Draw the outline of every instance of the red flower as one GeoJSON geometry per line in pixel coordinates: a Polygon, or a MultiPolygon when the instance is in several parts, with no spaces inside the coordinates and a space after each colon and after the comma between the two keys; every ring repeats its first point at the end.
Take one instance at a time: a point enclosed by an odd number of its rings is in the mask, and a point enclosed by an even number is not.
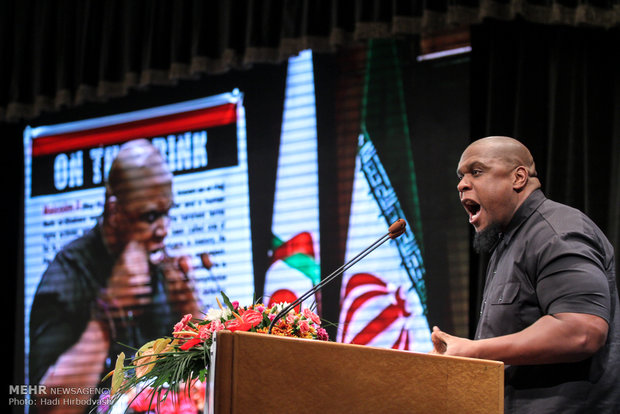
{"type": "Polygon", "coordinates": [[[247,310],[243,313],[242,318],[245,322],[250,324],[252,328],[255,327],[261,323],[263,319],[263,315],[259,312],[254,310],[249,309],[251,310],[247,310]]]}
{"type": "Polygon", "coordinates": [[[156,398],[152,399],[153,395],[151,390],[144,390],[137,395],[130,403],[130,408],[139,413],[142,412],[146,412],[153,411],[152,407],[156,406],[157,402],[156,398]]]}
{"type": "Polygon", "coordinates": [[[225,323],[226,329],[232,332],[240,330],[241,331],[248,331],[251,329],[251,325],[241,320],[235,319],[231,319],[233,320],[230,320],[225,323]]]}
{"type": "Polygon", "coordinates": [[[201,342],[202,340],[201,338],[197,337],[194,338],[189,340],[184,343],[180,348],[182,350],[187,350],[195,346],[201,342]]]}
{"type": "Polygon", "coordinates": [[[249,310],[245,310],[240,316],[228,321],[225,323],[226,329],[233,332],[238,330],[243,331],[248,331],[254,327],[258,326],[262,322],[263,318],[261,313],[251,309],[249,310]]]}

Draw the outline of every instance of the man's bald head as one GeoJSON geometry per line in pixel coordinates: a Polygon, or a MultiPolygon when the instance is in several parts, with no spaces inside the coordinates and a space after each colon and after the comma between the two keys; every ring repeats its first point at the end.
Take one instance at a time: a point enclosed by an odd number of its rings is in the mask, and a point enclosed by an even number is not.
{"type": "Polygon", "coordinates": [[[519,166],[523,166],[527,169],[529,177],[537,177],[534,159],[527,147],[517,140],[513,138],[501,136],[491,136],[485,138],[479,139],[468,146],[463,155],[470,149],[474,149],[482,151],[488,156],[502,160],[509,168],[515,168],[519,166]]]}
{"type": "Polygon", "coordinates": [[[147,140],[141,139],[128,142],[122,146],[109,171],[107,184],[109,196],[115,196],[119,203],[125,204],[131,200],[133,194],[147,186],[153,186],[170,185],[172,182],[172,176],[164,159],[159,151],[147,140]]]}

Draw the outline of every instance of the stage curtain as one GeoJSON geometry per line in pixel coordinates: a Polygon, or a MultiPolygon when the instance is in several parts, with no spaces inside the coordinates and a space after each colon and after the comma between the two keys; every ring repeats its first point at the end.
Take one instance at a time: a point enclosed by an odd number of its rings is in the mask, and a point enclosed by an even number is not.
{"type": "Polygon", "coordinates": [[[221,0],[215,1],[193,0],[8,0],[0,5],[0,120],[32,119],[44,111],[52,111],[86,102],[124,95],[130,89],[162,84],[173,84],[179,80],[250,67],[254,63],[279,62],[304,49],[311,48],[316,52],[329,52],[365,39],[395,37],[434,32],[477,23],[488,17],[510,20],[520,17],[533,22],[574,26],[586,25],[608,28],[620,25],[620,0],[432,0],[221,0]]]}
{"type": "MultiPolygon", "coordinates": [[[[620,29],[611,29],[540,25],[521,20],[512,22],[489,21],[472,27],[471,34],[471,135],[472,139],[493,135],[505,135],[514,137],[525,143],[533,153],[543,190],[548,198],[576,207],[586,213],[606,234],[616,249],[616,258],[620,253],[620,212],[620,121],[620,56],[618,49],[620,29]]],[[[470,323],[476,324],[487,258],[472,255],[471,304],[470,323]]]]}

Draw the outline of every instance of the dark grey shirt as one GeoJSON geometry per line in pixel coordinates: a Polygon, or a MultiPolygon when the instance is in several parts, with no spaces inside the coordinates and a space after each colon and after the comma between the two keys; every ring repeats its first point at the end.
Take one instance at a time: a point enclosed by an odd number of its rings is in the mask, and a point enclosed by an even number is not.
{"type": "Polygon", "coordinates": [[[606,320],[610,326],[606,345],[592,357],[577,363],[519,366],[507,366],[505,372],[505,411],[511,413],[620,413],[620,309],[615,277],[613,248],[599,228],[580,211],[547,199],[540,190],[535,190],[518,210],[497,245],[489,262],[481,313],[475,339],[489,338],[518,332],[531,325],[544,315],[567,312],[593,314],[606,320]]]}

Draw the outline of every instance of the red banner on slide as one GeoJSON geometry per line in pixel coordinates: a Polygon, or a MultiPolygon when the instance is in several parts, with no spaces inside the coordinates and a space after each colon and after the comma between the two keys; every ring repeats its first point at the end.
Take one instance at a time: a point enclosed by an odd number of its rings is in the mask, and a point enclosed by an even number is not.
{"type": "Polygon", "coordinates": [[[213,107],[141,120],[72,132],[70,133],[45,136],[33,140],[32,147],[32,157],[72,151],[77,149],[122,143],[132,139],[167,135],[172,133],[232,124],[236,122],[236,104],[231,103],[213,107]]]}

